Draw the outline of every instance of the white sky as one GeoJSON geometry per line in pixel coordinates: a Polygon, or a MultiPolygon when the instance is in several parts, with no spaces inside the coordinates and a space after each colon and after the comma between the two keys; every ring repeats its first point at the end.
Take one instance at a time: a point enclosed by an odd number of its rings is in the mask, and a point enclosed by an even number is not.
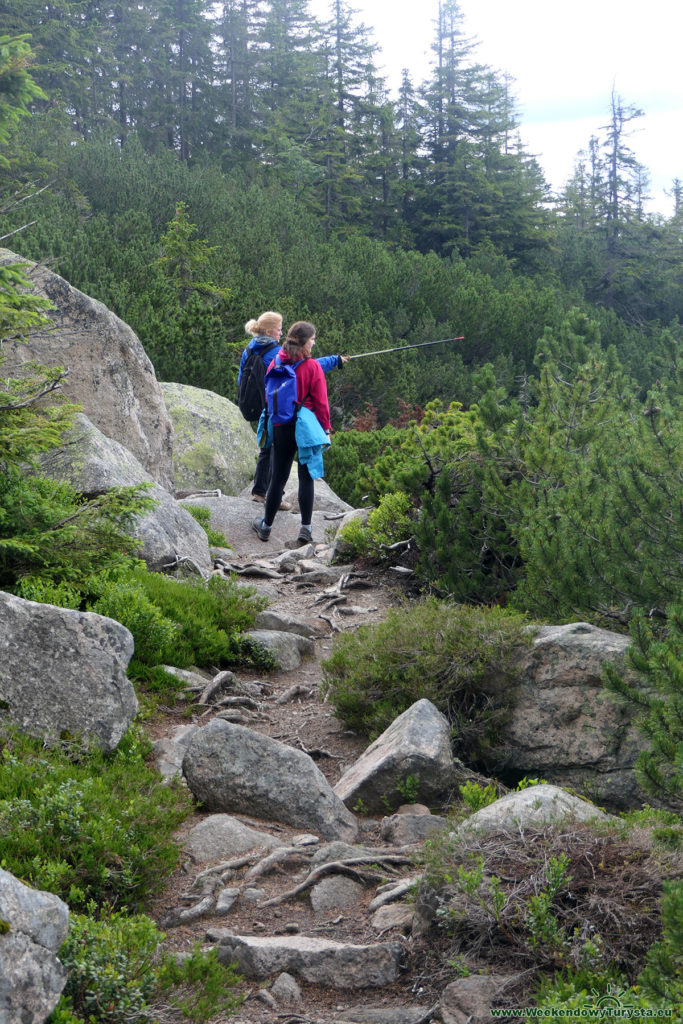
{"type": "MultiPolygon", "coordinates": [[[[560,189],[572,173],[578,153],[608,120],[612,85],[624,104],[642,109],[646,115],[632,123],[628,143],[638,160],[648,169],[651,179],[651,211],[671,214],[672,202],[666,195],[675,177],[683,180],[683,2],[677,0],[541,0],[460,0],[465,35],[480,42],[473,58],[513,77],[521,126],[521,136],[527,150],[536,156],[552,189],[560,189]]],[[[403,67],[407,67],[416,86],[427,76],[439,0],[350,0],[350,7],[358,12],[355,21],[373,29],[390,89],[395,94],[403,67]]],[[[310,0],[310,11],[319,19],[328,17],[331,0],[310,0]]]]}

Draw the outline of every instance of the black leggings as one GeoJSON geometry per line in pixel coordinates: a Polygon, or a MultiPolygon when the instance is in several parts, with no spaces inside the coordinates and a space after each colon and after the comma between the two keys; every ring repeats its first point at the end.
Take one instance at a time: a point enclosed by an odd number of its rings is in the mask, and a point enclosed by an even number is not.
{"type": "MultiPolygon", "coordinates": [[[[297,449],[295,435],[296,423],[273,426],[273,452],[271,481],[267,493],[264,518],[266,525],[272,525],[283,495],[297,449]]],[[[314,498],[314,482],[306,466],[298,462],[298,497],[302,524],[311,524],[314,498]]]]}

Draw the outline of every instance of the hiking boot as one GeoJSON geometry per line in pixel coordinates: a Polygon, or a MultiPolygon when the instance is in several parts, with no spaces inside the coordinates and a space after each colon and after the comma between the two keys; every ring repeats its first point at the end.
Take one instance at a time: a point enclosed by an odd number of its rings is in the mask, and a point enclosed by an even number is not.
{"type": "Polygon", "coordinates": [[[257,534],[260,540],[267,541],[270,539],[271,527],[266,526],[264,520],[260,517],[256,517],[252,523],[252,528],[257,534]]]}
{"type": "MultiPolygon", "coordinates": [[[[280,501],[279,510],[284,511],[292,511],[292,504],[287,501],[283,500],[280,501]]],[[[266,496],[261,494],[253,493],[252,496],[252,500],[260,503],[265,504],[266,502],[266,496]]]]}
{"type": "Polygon", "coordinates": [[[312,527],[301,526],[297,540],[298,546],[303,546],[313,542],[312,527]]]}

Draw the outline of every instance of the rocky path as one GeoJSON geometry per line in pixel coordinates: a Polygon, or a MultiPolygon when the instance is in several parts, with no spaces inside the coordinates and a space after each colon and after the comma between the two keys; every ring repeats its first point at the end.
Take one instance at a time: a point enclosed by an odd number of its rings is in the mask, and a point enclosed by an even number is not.
{"type": "MultiPolygon", "coordinates": [[[[296,827],[260,815],[198,811],[182,830],[183,863],[155,904],[153,915],[166,933],[169,947],[183,953],[199,940],[206,946],[216,945],[221,959],[238,962],[246,979],[240,988],[245,999],[234,1021],[256,1024],[267,1021],[408,1024],[431,1020],[436,993],[415,973],[411,934],[411,887],[419,870],[414,860],[422,845],[409,826],[418,814],[406,814],[401,822],[380,816],[357,818],[358,834],[352,843],[324,839],[315,829],[296,827]]],[[[308,755],[332,787],[365,750],[368,740],[347,731],[321,696],[322,662],[330,653],[334,634],[380,618],[406,594],[405,576],[380,580],[346,566],[331,565],[331,546],[319,543],[294,551],[285,547],[286,535],[297,536],[298,517],[279,513],[271,542],[263,545],[248,528],[241,530],[231,550],[219,552],[218,570],[237,573],[269,600],[268,610],[257,623],[259,636],[288,668],[262,676],[246,672],[188,676],[187,706],[154,727],[158,765],[168,776],[178,771],[191,736],[216,719],[242,727],[308,755]]],[[[332,519],[316,511],[313,536],[322,537],[332,519]]],[[[244,501],[243,525],[256,506],[244,501]]],[[[423,816],[427,809],[410,808],[423,816]]]]}

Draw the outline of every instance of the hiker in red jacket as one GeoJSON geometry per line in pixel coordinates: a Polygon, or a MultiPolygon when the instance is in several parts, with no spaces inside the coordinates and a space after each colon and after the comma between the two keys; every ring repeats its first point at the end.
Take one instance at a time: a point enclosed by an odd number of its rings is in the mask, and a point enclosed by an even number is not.
{"type": "MultiPolygon", "coordinates": [[[[329,405],[324,371],[319,362],[311,356],[315,342],[315,327],[310,323],[301,321],[292,325],[278,355],[280,363],[295,365],[297,388],[297,402],[313,412],[323,431],[329,435],[331,428],[329,405]]],[[[297,450],[295,433],[297,420],[295,416],[291,421],[273,426],[273,454],[271,479],[267,494],[263,519],[257,516],[252,525],[260,539],[266,541],[270,538],[270,531],[283,494],[297,450]]],[[[297,543],[301,545],[312,542],[312,517],[314,498],[314,482],[306,466],[299,460],[298,469],[298,497],[301,516],[301,527],[297,543]]]]}

